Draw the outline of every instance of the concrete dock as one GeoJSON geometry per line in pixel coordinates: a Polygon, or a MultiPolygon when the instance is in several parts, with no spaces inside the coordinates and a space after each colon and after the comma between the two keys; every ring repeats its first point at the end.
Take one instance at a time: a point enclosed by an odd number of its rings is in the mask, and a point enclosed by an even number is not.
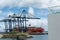
{"type": "MultiPolygon", "coordinates": [[[[41,32],[43,33],[38,32],[34,32],[32,33],[28,33],[31,35],[45,35],[49,33],[47,32],[41,32]]],[[[9,34],[9,31],[8,33],[4,32],[0,32],[0,34],[9,34]]]]}

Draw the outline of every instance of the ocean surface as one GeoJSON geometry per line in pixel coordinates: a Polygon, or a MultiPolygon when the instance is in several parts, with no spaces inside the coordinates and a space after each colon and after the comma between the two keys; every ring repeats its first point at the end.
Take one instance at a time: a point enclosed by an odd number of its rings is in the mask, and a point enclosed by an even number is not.
{"type": "MultiPolygon", "coordinates": [[[[48,40],[48,35],[32,35],[33,37],[34,38],[29,38],[25,40],[48,40]]],[[[1,38],[0,40],[16,40],[18,39],[13,39],[7,38],[3,39],[1,38]]]]}

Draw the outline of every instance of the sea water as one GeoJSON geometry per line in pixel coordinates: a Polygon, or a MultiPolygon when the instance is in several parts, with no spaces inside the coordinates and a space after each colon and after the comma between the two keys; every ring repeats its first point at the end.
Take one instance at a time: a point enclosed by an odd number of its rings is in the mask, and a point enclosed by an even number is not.
{"type": "MultiPolygon", "coordinates": [[[[34,38],[29,38],[25,40],[48,40],[48,35],[32,35],[33,37],[34,38]]],[[[13,39],[7,38],[3,39],[1,38],[0,40],[16,40],[18,39],[13,39]]]]}

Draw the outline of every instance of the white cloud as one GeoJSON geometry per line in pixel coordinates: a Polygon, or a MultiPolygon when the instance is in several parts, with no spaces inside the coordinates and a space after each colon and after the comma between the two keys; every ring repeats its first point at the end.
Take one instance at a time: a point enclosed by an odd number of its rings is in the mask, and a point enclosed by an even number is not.
{"type": "Polygon", "coordinates": [[[17,6],[19,7],[24,6],[29,6],[41,8],[47,8],[48,2],[50,0],[0,0],[0,7],[2,7],[2,8],[6,6],[12,7],[17,6]]]}
{"type": "Polygon", "coordinates": [[[41,5],[42,3],[41,7],[43,8],[47,8],[48,6],[49,0],[41,0],[41,5]]]}
{"type": "Polygon", "coordinates": [[[49,0],[49,6],[48,4],[49,7],[54,6],[59,6],[60,4],[60,0],[49,0]]]}
{"type": "Polygon", "coordinates": [[[40,8],[46,8],[51,6],[55,6],[58,5],[56,6],[60,5],[60,0],[0,0],[0,7],[2,7],[2,8],[6,6],[12,7],[17,6],[19,7],[24,6],[30,6],[40,8]]]}
{"type": "Polygon", "coordinates": [[[23,0],[20,4],[19,2],[20,7],[22,5],[26,5],[34,7],[43,8],[47,8],[48,2],[48,0],[24,0],[26,1],[23,0]]]}
{"type": "Polygon", "coordinates": [[[48,7],[49,7],[50,12],[60,12],[60,0],[50,0],[49,3],[48,7]]]}
{"type": "Polygon", "coordinates": [[[3,13],[0,9],[0,15],[3,13]]]}
{"type": "Polygon", "coordinates": [[[45,18],[41,18],[42,23],[47,26],[48,26],[48,20],[45,18]]]}
{"type": "Polygon", "coordinates": [[[33,16],[34,12],[34,11],[32,7],[29,7],[28,13],[32,14],[33,16]]]}
{"type": "Polygon", "coordinates": [[[46,30],[44,31],[48,31],[48,20],[46,18],[42,18],[41,20],[42,22],[42,27],[46,30]]]}
{"type": "Polygon", "coordinates": [[[0,9],[0,14],[2,14],[2,11],[0,9]]]}
{"type": "Polygon", "coordinates": [[[19,3],[18,5],[20,6],[29,5],[35,2],[34,0],[24,0],[20,2],[19,3]]]}
{"type": "Polygon", "coordinates": [[[10,11],[8,12],[6,12],[0,11],[0,20],[2,20],[9,17],[10,14],[12,16],[14,13],[10,11]]]}
{"type": "Polygon", "coordinates": [[[0,7],[2,8],[6,6],[12,7],[17,5],[19,0],[18,1],[16,0],[0,0],[0,7]]]}
{"type": "Polygon", "coordinates": [[[5,31],[4,28],[5,28],[4,23],[1,23],[0,21],[0,32],[4,32],[5,31]]]}
{"type": "Polygon", "coordinates": [[[10,11],[8,12],[7,13],[7,18],[9,15],[13,15],[14,13],[10,11]]]}
{"type": "Polygon", "coordinates": [[[40,27],[41,25],[41,21],[37,19],[29,19],[28,24],[27,22],[28,25],[31,24],[31,26],[40,27]]]}

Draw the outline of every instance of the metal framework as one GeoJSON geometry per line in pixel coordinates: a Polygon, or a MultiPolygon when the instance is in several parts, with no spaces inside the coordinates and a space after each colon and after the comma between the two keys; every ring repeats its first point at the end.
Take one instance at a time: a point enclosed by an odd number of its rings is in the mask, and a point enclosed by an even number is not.
{"type": "Polygon", "coordinates": [[[33,15],[29,13],[25,10],[23,10],[21,14],[17,15],[16,14],[10,15],[9,16],[7,19],[0,20],[0,22],[4,22],[5,24],[5,29],[7,33],[9,29],[9,32],[11,32],[14,25],[15,27],[17,22],[19,28],[21,28],[21,30],[24,29],[28,28],[26,26],[27,24],[25,23],[29,20],[26,19],[41,19],[39,18],[38,18],[33,15]],[[12,27],[12,25],[13,25],[13,26],[12,27]]]}

